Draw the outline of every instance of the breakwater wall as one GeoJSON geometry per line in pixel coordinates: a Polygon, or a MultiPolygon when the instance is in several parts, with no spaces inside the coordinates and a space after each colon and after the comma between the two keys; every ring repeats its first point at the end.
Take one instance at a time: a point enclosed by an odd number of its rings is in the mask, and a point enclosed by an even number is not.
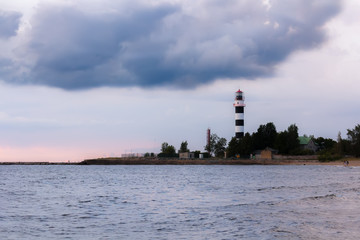
{"type": "Polygon", "coordinates": [[[80,163],[76,162],[45,162],[0,162],[0,165],[77,165],[80,163]]]}
{"type": "MultiPolygon", "coordinates": [[[[219,158],[199,159],[189,159],[167,158],[100,158],[96,159],[86,159],[78,164],[85,165],[272,165],[295,164],[304,164],[310,161],[308,160],[297,160],[275,159],[223,159],[219,158]]],[[[311,162],[319,162],[316,160],[311,160],[311,162]]]]}

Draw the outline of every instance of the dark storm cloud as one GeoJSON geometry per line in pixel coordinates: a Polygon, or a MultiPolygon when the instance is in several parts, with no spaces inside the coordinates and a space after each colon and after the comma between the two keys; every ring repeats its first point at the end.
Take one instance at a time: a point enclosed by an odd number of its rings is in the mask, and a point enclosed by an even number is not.
{"type": "Polygon", "coordinates": [[[12,12],[0,11],[0,38],[8,38],[16,35],[16,33],[19,27],[20,21],[22,15],[20,13],[12,12]]]}
{"type": "MultiPolygon", "coordinates": [[[[32,72],[32,78],[34,82],[68,89],[93,87],[105,85],[132,85],[137,83],[133,81],[132,77],[123,66],[124,63],[123,56],[129,43],[137,42],[150,37],[153,32],[159,27],[163,18],[167,15],[175,11],[174,7],[168,6],[161,6],[156,8],[149,7],[139,8],[132,12],[130,11],[123,15],[114,13],[100,14],[89,14],[77,9],[68,8],[56,9],[47,7],[41,10],[33,24],[32,37],[30,45],[30,49],[38,56],[37,62],[32,72]]],[[[145,53],[142,52],[138,43],[137,50],[134,54],[145,57],[145,53]]],[[[132,55],[127,57],[131,59],[132,55]]]]}
{"type": "Polygon", "coordinates": [[[322,44],[327,39],[323,27],[326,22],[340,11],[340,1],[323,0],[311,1],[296,0],[288,1],[270,1],[270,5],[257,1],[226,1],[212,0],[200,2],[190,8],[179,5],[160,4],[154,5],[132,4],[116,8],[111,11],[88,12],[80,8],[70,7],[48,6],[40,8],[31,23],[32,27],[29,42],[26,47],[35,59],[35,63],[29,72],[28,81],[32,83],[54,86],[66,89],[81,89],[102,86],[138,86],[142,87],[163,86],[179,86],[183,88],[189,88],[208,83],[218,78],[243,78],[252,79],[263,76],[272,76],[275,66],[283,61],[292,53],[297,50],[313,48],[322,44]]]}

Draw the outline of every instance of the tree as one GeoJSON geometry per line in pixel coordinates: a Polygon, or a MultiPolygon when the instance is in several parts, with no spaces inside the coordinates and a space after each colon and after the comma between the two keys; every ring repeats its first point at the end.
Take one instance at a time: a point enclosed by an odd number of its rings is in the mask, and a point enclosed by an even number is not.
{"type": "Polygon", "coordinates": [[[163,144],[162,142],[161,155],[159,156],[168,157],[172,157],[176,155],[176,150],[174,146],[170,145],[166,142],[164,142],[163,144]]]}
{"type": "Polygon", "coordinates": [[[181,144],[179,151],[180,152],[189,152],[190,150],[188,148],[188,142],[187,141],[183,141],[181,144]]]}
{"type": "Polygon", "coordinates": [[[218,134],[211,134],[210,139],[210,144],[208,144],[205,146],[205,150],[209,152],[210,154],[214,154],[217,158],[218,157],[224,156],[224,154],[226,147],[227,140],[225,138],[221,138],[216,135],[218,134]]]}
{"type": "MultiPolygon", "coordinates": [[[[320,151],[321,150],[332,150],[336,145],[337,144],[333,139],[329,138],[318,137],[313,139],[314,141],[317,145],[320,151]]],[[[339,144],[341,141],[341,136],[340,139],[339,144]]]]}
{"type": "Polygon", "coordinates": [[[229,157],[233,157],[237,155],[238,154],[240,154],[241,149],[240,140],[235,137],[231,137],[233,138],[229,141],[227,149],[227,156],[229,157]]]}
{"type": "Polygon", "coordinates": [[[298,137],[299,137],[298,132],[298,127],[294,124],[293,124],[288,127],[288,146],[289,152],[296,149],[300,146],[300,143],[298,137]]]}
{"type": "Polygon", "coordinates": [[[253,144],[253,139],[251,135],[247,132],[241,140],[240,143],[240,154],[244,156],[250,156],[251,153],[255,150],[253,144]]]}
{"type": "Polygon", "coordinates": [[[167,148],[169,147],[167,146],[169,146],[167,142],[164,142],[163,144],[162,142],[161,153],[165,153],[167,148]]]}
{"type": "Polygon", "coordinates": [[[345,155],[349,155],[353,154],[353,146],[350,140],[348,139],[342,139],[341,144],[341,152],[345,155]]]}
{"type": "Polygon", "coordinates": [[[352,154],[353,154],[357,157],[359,157],[360,155],[360,124],[357,124],[354,129],[347,129],[348,132],[347,133],[348,138],[351,144],[351,146],[352,154]]]}
{"type": "Polygon", "coordinates": [[[219,138],[215,145],[215,147],[214,152],[216,157],[224,157],[224,155],[226,148],[227,140],[224,138],[219,138]]]}
{"type": "Polygon", "coordinates": [[[218,138],[217,134],[211,134],[210,136],[210,140],[208,144],[205,146],[205,150],[209,152],[211,156],[215,151],[215,147],[217,140],[218,142],[219,136],[218,138]]]}
{"type": "Polygon", "coordinates": [[[237,139],[234,137],[231,139],[228,145],[227,151],[227,155],[230,157],[233,157],[237,155],[238,154],[240,154],[240,157],[249,157],[252,152],[254,151],[253,144],[253,137],[247,132],[242,139],[237,139]]]}
{"type": "Polygon", "coordinates": [[[284,154],[290,154],[297,150],[298,149],[300,145],[298,137],[298,127],[294,124],[293,124],[288,127],[287,131],[280,132],[277,136],[275,144],[275,146],[279,151],[279,153],[284,154]]]}
{"type": "Polygon", "coordinates": [[[275,144],[275,148],[277,149],[280,154],[288,154],[289,152],[287,145],[287,141],[288,133],[287,131],[283,131],[283,132],[278,133],[275,144]]]}
{"type": "Polygon", "coordinates": [[[256,133],[253,134],[253,140],[254,148],[257,149],[263,149],[267,147],[274,147],[275,142],[277,134],[276,128],[274,124],[271,122],[270,122],[265,125],[260,125],[256,133]]]}

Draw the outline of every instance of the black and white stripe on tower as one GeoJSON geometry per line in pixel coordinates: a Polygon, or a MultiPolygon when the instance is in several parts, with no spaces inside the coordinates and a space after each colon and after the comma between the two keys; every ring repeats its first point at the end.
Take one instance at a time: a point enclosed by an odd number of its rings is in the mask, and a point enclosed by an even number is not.
{"type": "Polygon", "coordinates": [[[238,139],[242,138],[244,135],[244,106],[245,108],[244,99],[244,94],[240,89],[236,92],[235,93],[235,100],[233,105],[235,108],[235,137],[238,139]]]}

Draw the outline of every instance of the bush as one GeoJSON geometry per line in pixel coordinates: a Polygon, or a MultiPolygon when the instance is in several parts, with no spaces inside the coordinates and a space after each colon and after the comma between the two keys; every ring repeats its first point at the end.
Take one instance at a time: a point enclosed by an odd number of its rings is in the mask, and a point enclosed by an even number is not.
{"type": "Polygon", "coordinates": [[[321,162],[327,162],[334,161],[338,160],[342,158],[343,157],[338,154],[332,154],[329,152],[325,152],[323,153],[318,156],[318,160],[321,162]]]}
{"type": "Polygon", "coordinates": [[[293,155],[313,155],[316,153],[313,150],[298,148],[295,149],[290,151],[290,154],[293,155]]]}
{"type": "Polygon", "coordinates": [[[157,156],[160,158],[178,158],[179,156],[179,154],[173,153],[174,154],[169,153],[171,154],[167,153],[159,153],[157,156]]]}

